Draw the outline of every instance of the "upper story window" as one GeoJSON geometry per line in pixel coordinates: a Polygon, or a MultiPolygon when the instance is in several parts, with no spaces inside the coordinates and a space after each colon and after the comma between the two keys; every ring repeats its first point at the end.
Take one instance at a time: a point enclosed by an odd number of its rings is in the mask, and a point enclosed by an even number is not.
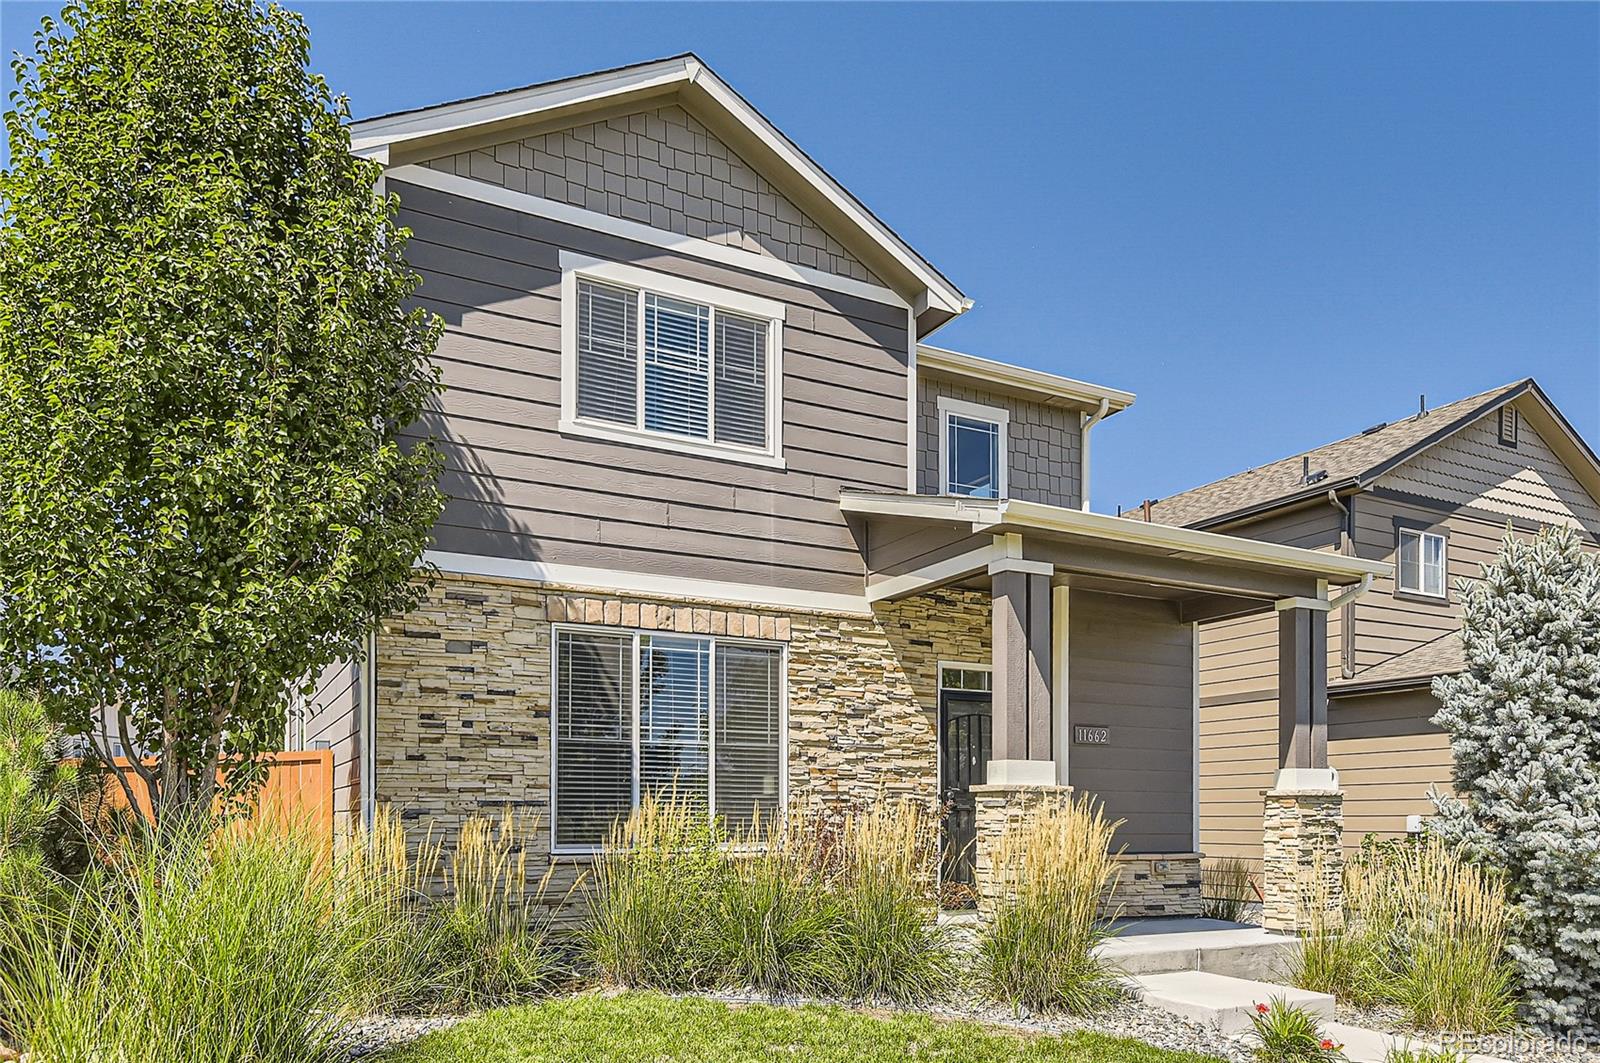
{"type": "Polygon", "coordinates": [[[657,272],[562,252],[562,431],[636,443],[640,445],[781,467],[781,360],[784,304],[657,272]]]}
{"type": "Polygon", "coordinates": [[[1009,418],[1008,410],[943,397],[938,400],[940,432],[940,474],[941,494],[983,498],[1006,498],[1006,440],[1009,418]]]}
{"type": "Polygon", "coordinates": [[[1439,533],[1403,528],[1397,530],[1397,572],[1398,588],[1401,592],[1441,598],[1447,596],[1446,537],[1439,533]]]}
{"type": "Polygon", "coordinates": [[[570,852],[595,848],[605,842],[614,824],[638,805],[642,795],[673,790],[737,832],[769,820],[781,809],[783,793],[783,651],[780,645],[751,641],[591,627],[559,626],[554,630],[553,807],[553,849],[570,852]]]}

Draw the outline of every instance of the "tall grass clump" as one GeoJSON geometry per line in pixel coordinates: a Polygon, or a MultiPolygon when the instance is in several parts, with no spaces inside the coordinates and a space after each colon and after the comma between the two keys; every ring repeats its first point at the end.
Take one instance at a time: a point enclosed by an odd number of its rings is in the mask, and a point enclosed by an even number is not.
{"type": "Polygon", "coordinates": [[[360,994],[342,973],[347,952],[364,946],[340,929],[333,890],[326,888],[327,849],[304,831],[244,824],[214,833],[207,825],[170,831],[159,843],[142,838],[125,844],[113,862],[93,870],[60,907],[29,905],[24,916],[0,924],[0,1016],[33,1057],[59,1063],[96,1060],[143,1063],[181,1059],[188,1063],[271,1063],[342,1058],[342,1024],[360,994]]]}
{"type": "Polygon", "coordinates": [[[722,883],[715,914],[715,937],[721,953],[721,979],[729,986],[779,994],[827,991],[838,969],[834,961],[834,945],[842,925],[841,910],[824,877],[827,858],[821,835],[796,816],[789,821],[757,822],[747,831],[722,883]]]}
{"type": "Polygon", "coordinates": [[[363,950],[347,954],[349,981],[363,988],[365,1010],[396,1012],[454,1010],[492,1006],[547,991],[558,981],[564,968],[550,939],[550,918],[546,913],[548,873],[530,891],[526,873],[526,840],[534,836],[536,824],[507,810],[499,819],[478,815],[465,820],[452,850],[430,831],[414,842],[408,840],[399,818],[387,807],[378,808],[372,828],[353,833],[341,851],[337,870],[342,921],[367,942],[363,950]]]}
{"type": "Polygon", "coordinates": [[[706,986],[718,980],[721,954],[715,914],[730,872],[721,836],[700,804],[671,792],[661,795],[644,795],[631,816],[615,825],[593,866],[593,888],[588,897],[588,918],[582,932],[583,954],[605,979],[622,987],[679,990],[706,986]]]}
{"type": "Polygon", "coordinates": [[[1249,904],[1258,900],[1249,864],[1239,858],[1229,857],[1220,859],[1202,872],[1202,913],[1204,917],[1238,923],[1242,919],[1249,904]]]}
{"type": "Polygon", "coordinates": [[[993,919],[980,938],[980,970],[991,992],[999,999],[1032,1009],[1085,1014],[1115,999],[1119,992],[1113,976],[1093,951],[1108,934],[1107,923],[1101,914],[1115,884],[1117,865],[1111,845],[1119,822],[1107,822],[1100,807],[1086,796],[1047,802],[1030,818],[1007,826],[997,842],[992,860],[1002,883],[993,919]]]}
{"type": "MultiPolygon", "coordinates": [[[[1463,860],[1459,853],[1435,837],[1418,842],[1371,844],[1345,868],[1343,911],[1313,918],[1294,975],[1297,986],[1333,993],[1359,1004],[1390,1003],[1400,1006],[1410,1023],[1419,1027],[1489,1033],[1513,1026],[1517,1001],[1513,968],[1507,956],[1510,911],[1502,884],[1493,875],[1463,860]]],[[[1313,912],[1322,912],[1326,906],[1312,899],[1313,912]]]]}
{"type": "Polygon", "coordinates": [[[907,1003],[935,997],[950,987],[954,977],[953,953],[947,935],[937,926],[937,900],[934,887],[938,854],[938,822],[910,801],[880,801],[868,810],[847,816],[837,835],[837,860],[830,876],[830,892],[838,909],[836,972],[832,979],[834,992],[852,998],[885,998],[907,1003]]]}

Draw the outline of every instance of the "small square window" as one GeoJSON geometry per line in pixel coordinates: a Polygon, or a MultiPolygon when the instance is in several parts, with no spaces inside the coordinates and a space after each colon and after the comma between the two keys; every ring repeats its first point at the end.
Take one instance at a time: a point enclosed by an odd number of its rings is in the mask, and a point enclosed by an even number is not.
{"type": "Polygon", "coordinates": [[[1447,596],[1446,537],[1440,534],[1401,528],[1398,533],[1397,554],[1397,575],[1399,591],[1440,598],[1447,596]]]}
{"type": "Polygon", "coordinates": [[[939,404],[941,430],[940,447],[940,489],[943,494],[978,498],[997,499],[1006,497],[1006,438],[1009,416],[1006,410],[941,397],[939,404]]]}

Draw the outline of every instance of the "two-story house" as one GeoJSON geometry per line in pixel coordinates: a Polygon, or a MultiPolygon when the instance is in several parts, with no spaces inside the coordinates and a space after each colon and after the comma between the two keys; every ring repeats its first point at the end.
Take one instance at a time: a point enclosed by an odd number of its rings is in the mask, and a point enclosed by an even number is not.
{"type": "MultiPolygon", "coordinates": [[[[1432,678],[1463,668],[1457,581],[1477,577],[1507,534],[1528,535],[1549,524],[1575,528],[1589,544],[1600,538],[1600,461],[1533,380],[1525,380],[1367,429],[1359,434],[1154,502],[1138,515],[1163,522],[1393,563],[1395,574],[1378,578],[1370,592],[1330,616],[1328,757],[1345,791],[1345,840],[1353,846],[1369,833],[1390,838],[1414,829],[1433,810],[1427,792],[1450,788],[1452,760],[1446,734],[1430,722],[1439,707],[1430,690],[1432,678]]],[[[1209,624],[1201,631],[1201,842],[1206,855],[1260,859],[1259,794],[1273,783],[1277,737],[1277,631],[1256,617],[1209,624]]]]}
{"type": "Polygon", "coordinates": [[[439,832],[508,803],[542,818],[539,859],[581,860],[644,795],[675,784],[729,824],[904,795],[945,811],[946,877],[970,880],[985,832],[1036,794],[1069,785],[1102,798],[1136,869],[1123,877],[1133,911],[1192,911],[1198,892],[1195,624],[1206,617],[1274,613],[1303,636],[1285,651],[1290,772],[1322,770],[1319,619],[1342,589],[1388,569],[1383,563],[1220,534],[1127,522],[1088,511],[1092,429],[1134,402],[1127,392],[926,345],[923,338],[972,306],[966,296],[695,57],[679,57],[356,122],[354,148],[384,164],[384,190],[398,196],[422,303],[448,323],[436,356],[448,390],[417,433],[435,436],[446,455],[448,504],[427,557],[439,575],[420,608],[382,624],[363,659],[327,673],[302,733],[335,749],[347,809],[390,803],[439,832]]]}

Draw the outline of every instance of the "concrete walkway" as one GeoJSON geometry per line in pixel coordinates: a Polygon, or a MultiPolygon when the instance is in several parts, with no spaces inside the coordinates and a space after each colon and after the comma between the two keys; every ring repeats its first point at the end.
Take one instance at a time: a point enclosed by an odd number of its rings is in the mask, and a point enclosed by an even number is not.
{"type": "Polygon", "coordinates": [[[1300,947],[1296,937],[1274,934],[1256,926],[1203,918],[1165,918],[1161,919],[1119,920],[1114,927],[1114,936],[1097,948],[1097,954],[1121,973],[1132,976],[1178,971],[1199,971],[1262,982],[1275,982],[1287,977],[1300,947]]]}

